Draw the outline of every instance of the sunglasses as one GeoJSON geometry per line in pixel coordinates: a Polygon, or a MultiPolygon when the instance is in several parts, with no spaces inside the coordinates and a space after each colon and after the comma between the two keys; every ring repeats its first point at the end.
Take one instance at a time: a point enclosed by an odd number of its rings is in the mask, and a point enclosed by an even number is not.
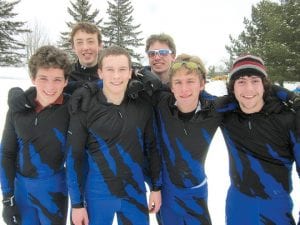
{"type": "Polygon", "coordinates": [[[157,55],[158,56],[166,56],[172,53],[173,52],[169,49],[160,49],[158,50],[151,50],[147,51],[148,57],[153,58],[157,55]]]}
{"type": "Polygon", "coordinates": [[[183,67],[184,67],[193,71],[198,71],[202,74],[205,74],[205,70],[204,72],[200,65],[194,62],[190,61],[178,61],[180,62],[176,62],[172,63],[171,68],[172,71],[175,71],[183,67]]]}

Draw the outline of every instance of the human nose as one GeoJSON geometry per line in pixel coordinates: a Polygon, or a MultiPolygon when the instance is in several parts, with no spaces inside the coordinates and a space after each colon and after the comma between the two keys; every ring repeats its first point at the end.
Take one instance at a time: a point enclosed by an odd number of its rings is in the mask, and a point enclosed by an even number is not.
{"type": "Polygon", "coordinates": [[[121,76],[120,75],[118,70],[114,70],[112,73],[112,77],[115,79],[117,79],[121,76]]]}
{"type": "Polygon", "coordinates": [[[161,57],[162,56],[158,53],[154,53],[154,56],[151,58],[156,59],[160,59],[161,57]]]}
{"type": "Polygon", "coordinates": [[[181,90],[183,93],[189,90],[189,85],[185,83],[182,83],[181,86],[181,90]]]}
{"type": "Polygon", "coordinates": [[[88,43],[84,41],[82,44],[82,49],[88,49],[89,46],[88,43]]]}
{"type": "Polygon", "coordinates": [[[50,91],[55,89],[56,85],[55,81],[49,81],[47,82],[46,83],[46,89],[50,91]]]}
{"type": "Polygon", "coordinates": [[[253,90],[254,88],[254,84],[253,86],[252,82],[247,81],[245,85],[245,89],[248,90],[253,90]]]}

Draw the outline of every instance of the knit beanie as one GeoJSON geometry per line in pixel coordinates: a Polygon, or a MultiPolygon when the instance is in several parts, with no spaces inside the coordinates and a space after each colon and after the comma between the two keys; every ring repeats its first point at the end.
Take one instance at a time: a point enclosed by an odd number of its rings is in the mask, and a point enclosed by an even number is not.
{"type": "Polygon", "coordinates": [[[237,58],[233,63],[233,65],[229,74],[229,80],[234,78],[235,79],[243,75],[259,75],[267,77],[266,68],[265,68],[263,60],[259,57],[252,55],[245,55],[237,58]]]}

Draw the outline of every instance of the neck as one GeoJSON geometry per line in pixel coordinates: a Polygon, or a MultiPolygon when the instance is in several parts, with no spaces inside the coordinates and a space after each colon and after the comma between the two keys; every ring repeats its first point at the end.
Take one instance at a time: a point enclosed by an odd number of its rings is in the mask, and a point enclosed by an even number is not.
{"type": "Polygon", "coordinates": [[[152,70],[151,72],[158,76],[162,83],[165,84],[169,83],[169,79],[168,72],[169,71],[161,73],[156,73],[152,70]]]}
{"type": "Polygon", "coordinates": [[[120,94],[109,93],[104,87],[103,90],[103,94],[104,94],[106,98],[108,103],[111,103],[116,105],[120,105],[124,98],[125,93],[124,95],[124,93],[120,94]]]}
{"type": "Polygon", "coordinates": [[[197,107],[198,103],[198,101],[194,103],[189,105],[182,105],[177,103],[177,107],[179,111],[183,113],[187,113],[195,111],[197,107]]]}
{"type": "Polygon", "coordinates": [[[87,65],[79,61],[80,66],[86,68],[91,68],[97,65],[97,61],[91,64],[87,65]]]}
{"type": "Polygon", "coordinates": [[[160,78],[163,84],[165,84],[169,83],[169,80],[168,73],[164,73],[160,75],[160,78]]]}
{"type": "Polygon", "coordinates": [[[264,101],[260,102],[254,107],[249,108],[246,106],[242,104],[239,104],[240,108],[243,113],[248,114],[256,113],[261,111],[264,105],[264,101]]]}

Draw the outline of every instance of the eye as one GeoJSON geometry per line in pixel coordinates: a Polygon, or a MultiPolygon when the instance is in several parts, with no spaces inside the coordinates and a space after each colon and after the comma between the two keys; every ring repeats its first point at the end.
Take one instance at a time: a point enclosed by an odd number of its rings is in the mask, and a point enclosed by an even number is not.
{"type": "Polygon", "coordinates": [[[54,80],[54,81],[58,83],[63,82],[63,79],[59,78],[54,80]]]}
{"type": "Polygon", "coordinates": [[[47,81],[47,78],[45,77],[40,77],[39,80],[43,81],[47,81]]]}
{"type": "Polygon", "coordinates": [[[178,85],[182,82],[176,80],[174,81],[173,82],[174,85],[178,85]]]}
{"type": "Polygon", "coordinates": [[[77,46],[78,45],[82,45],[83,43],[83,41],[76,41],[77,46]]]}
{"type": "Polygon", "coordinates": [[[239,79],[238,81],[237,79],[237,84],[242,85],[246,82],[245,81],[241,79],[239,79]]]}
{"type": "Polygon", "coordinates": [[[155,50],[151,50],[147,52],[148,56],[150,57],[154,57],[156,55],[156,51],[155,50]]]}

